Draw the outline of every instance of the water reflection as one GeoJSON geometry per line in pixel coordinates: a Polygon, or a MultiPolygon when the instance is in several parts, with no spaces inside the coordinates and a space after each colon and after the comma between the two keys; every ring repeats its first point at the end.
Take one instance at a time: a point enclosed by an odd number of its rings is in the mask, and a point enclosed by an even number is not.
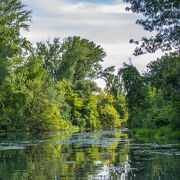
{"type": "Polygon", "coordinates": [[[154,142],[151,140],[145,142],[141,139],[133,138],[128,137],[128,130],[116,130],[112,131],[84,132],[75,133],[63,132],[40,134],[26,134],[18,133],[0,134],[0,179],[3,180],[42,180],[59,180],[63,179],[67,180],[74,179],[118,179],[122,180],[129,179],[157,179],[161,178],[180,179],[179,169],[180,161],[180,144],[176,142],[167,143],[163,142],[154,142]]]}

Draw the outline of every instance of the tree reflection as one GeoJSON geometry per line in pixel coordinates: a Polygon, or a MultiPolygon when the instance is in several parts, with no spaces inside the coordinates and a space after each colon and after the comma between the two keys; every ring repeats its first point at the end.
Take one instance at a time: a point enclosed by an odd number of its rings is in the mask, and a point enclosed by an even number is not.
{"type": "MultiPolygon", "coordinates": [[[[114,132],[112,133],[111,131],[107,133],[99,132],[90,133],[84,137],[84,133],[67,134],[70,132],[63,132],[61,135],[59,132],[55,134],[44,134],[37,136],[33,136],[29,137],[30,141],[26,141],[27,137],[24,137],[24,139],[19,139],[14,136],[17,148],[22,146],[23,149],[10,149],[13,148],[8,141],[13,140],[9,137],[6,137],[7,145],[6,149],[9,146],[9,150],[5,150],[5,149],[0,151],[0,175],[0,179],[4,180],[11,179],[15,180],[18,179],[60,179],[62,178],[69,179],[80,177],[88,178],[89,175],[93,175],[98,174],[106,167],[111,167],[118,159],[121,163],[125,163],[128,152],[127,148],[123,148],[130,142],[126,141],[123,145],[120,138],[127,138],[127,135],[120,131],[114,132]]],[[[1,142],[1,147],[3,146],[1,142]]]]}
{"type": "Polygon", "coordinates": [[[131,139],[131,143],[127,134],[119,130],[115,131],[83,132],[80,133],[64,132],[51,133],[35,135],[29,134],[8,134],[0,135],[0,180],[34,180],[38,179],[42,180],[81,179],[126,179],[135,177],[138,178],[148,178],[152,179],[155,177],[160,177],[164,174],[176,175],[177,179],[178,177],[177,173],[180,162],[177,156],[166,156],[162,153],[158,152],[168,152],[171,147],[163,145],[156,146],[152,146],[152,143],[143,143],[142,139],[137,141],[131,139]],[[167,149],[161,149],[165,147],[167,149]]]}

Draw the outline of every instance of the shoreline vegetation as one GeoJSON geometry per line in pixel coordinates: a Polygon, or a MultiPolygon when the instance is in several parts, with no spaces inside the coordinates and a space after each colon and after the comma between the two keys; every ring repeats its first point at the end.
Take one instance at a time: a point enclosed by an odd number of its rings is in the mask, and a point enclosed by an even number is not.
{"type": "Polygon", "coordinates": [[[145,137],[159,139],[159,138],[166,139],[180,139],[180,131],[178,130],[172,131],[172,129],[168,127],[162,127],[158,129],[154,129],[140,128],[135,128],[131,130],[131,134],[134,136],[145,137]]]}
{"type": "Polygon", "coordinates": [[[53,41],[39,42],[34,45],[20,34],[21,29],[28,30],[29,26],[27,22],[31,21],[31,11],[24,10],[24,6],[20,0],[2,0],[0,3],[0,103],[0,132],[17,131],[27,131],[32,132],[53,131],[71,129],[101,129],[106,127],[111,128],[125,126],[132,129],[133,133],[144,135],[180,138],[180,56],[177,52],[166,54],[157,60],[150,62],[147,66],[147,70],[141,75],[137,69],[132,63],[123,65],[118,71],[117,75],[114,74],[115,67],[113,66],[103,69],[101,64],[106,54],[101,46],[96,44],[92,41],[77,36],[65,38],[63,41],[58,38],[54,38],[53,41]],[[100,78],[106,82],[106,87],[102,91],[97,85],[94,80],[100,78]]]}

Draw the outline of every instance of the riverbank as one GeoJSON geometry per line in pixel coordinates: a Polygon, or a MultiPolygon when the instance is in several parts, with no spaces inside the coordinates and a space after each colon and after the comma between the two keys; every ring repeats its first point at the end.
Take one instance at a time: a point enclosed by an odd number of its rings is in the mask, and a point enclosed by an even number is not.
{"type": "Polygon", "coordinates": [[[161,127],[158,129],[141,128],[135,128],[131,130],[131,134],[135,135],[136,136],[143,136],[157,138],[167,138],[180,139],[180,131],[176,130],[174,131],[171,127],[165,126],[166,127],[161,127]]]}

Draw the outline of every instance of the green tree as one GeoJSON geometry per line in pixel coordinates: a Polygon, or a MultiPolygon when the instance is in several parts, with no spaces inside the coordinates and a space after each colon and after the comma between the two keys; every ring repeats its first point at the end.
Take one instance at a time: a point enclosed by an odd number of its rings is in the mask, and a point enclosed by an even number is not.
{"type": "Polygon", "coordinates": [[[1,112],[0,121],[0,128],[7,130],[14,127],[19,128],[25,126],[23,122],[23,115],[24,109],[27,104],[27,97],[25,93],[21,91],[20,86],[15,81],[20,77],[16,77],[15,71],[17,67],[23,63],[23,55],[24,47],[28,46],[26,39],[20,36],[20,31],[23,29],[27,30],[29,26],[27,23],[31,20],[30,14],[31,12],[24,9],[24,5],[22,4],[20,0],[1,0],[0,3],[0,114],[1,112]]]}
{"type": "Polygon", "coordinates": [[[25,46],[26,41],[25,39],[20,37],[20,30],[25,29],[27,30],[29,26],[27,23],[31,19],[30,14],[32,12],[24,10],[24,6],[21,2],[20,0],[1,0],[0,3],[0,84],[1,86],[5,79],[9,75],[8,71],[13,68],[14,63],[18,63],[21,58],[18,58],[22,51],[21,47],[25,46]]]}
{"type": "Polygon", "coordinates": [[[98,96],[98,107],[99,117],[101,122],[101,126],[104,127],[117,127],[121,126],[122,121],[120,120],[120,116],[114,107],[113,104],[115,100],[113,95],[112,95],[107,91],[103,92],[103,90],[98,96]]]}
{"type": "Polygon", "coordinates": [[[128,108],[129,107],[131,111],[131,109],[136,106],[140,106],[143,101],[144,97],[142,93],[141,94],[141,90],[144,85],[143,86],[143,81],[142,77],[136,68],[136,67],[131,64],[129,65],[125,63],[124,62],[124,67],[120,68],[118,72],[119,78],[121,79],[122,83],[124,89],[128,104],[128,108]]]}
{"type": "Polygon", "coordinates": [[[20,37],[20,31],[23,29],[28,30],[29,25],[26,23],[31,20],[31,11],[24,10],[25,5],[22,4],[20,0],[1,0],[0,3],[0,66],[2,69],[0,72],[1,80],[2,82],[2,77],[5,77],[5,74],[7,74],[9,67],[12,66],[12,63],[17,63],[22,58],[12,58],[13,56],[17,57],[17,55],[21,54],[22,50],[22,47],[26,47],[24,46],[28,44],[25,38],[20,37]],[[14,60],[15,62],[12,61],[14,60]]]}
{"type": "Polygon", "coordinates": [[[92,41],[90,41],[86,39],[82,39],[79,37],[73,36],[75,37],[69,37],[65,39],[63,43],[62,44],[59,38],[55,38],[52,43],[50,41],[46,41],[46,43],[37,43],[37,47],[33,50],[33,54],[42,56],[43,57],[44,65],[45,69],[47,69],[48,74],[52,77],[53,81],[57,81],[65,79],[72,80],[70,81],[75,82],[77,80],[82,80],[88,77],[93,78],[91,77],[96,77],[98,73],[102,68],[100,63],[102,62],[106,54],[105,53],[103,49],[98,45],[97,45],[92,41]]]}
{"type": "Polygon", "coordinates": [[[1,0],[0,3],[0,49],[1,49],[0,53],[0,57],[11,57],[19,50],[18,46],[23,45],[24,39],[20,37],[20,30],[24,29],[27,30],[28,30],[29,25],[26,23],[31,20],[31,15],[30,17],[31,11],[24,10],[25,5],[22,4],[20,0],[1,0]]]}
{"type": "Polygon", "coordinates": [[[63,119],[62,118],[60,113],[59,102],[56,101],[55,97],[53,97],[52,92],[53,91],[52,84],[50,84],[46,69],[45,68],[44,70],[42,57],[29,56],[27,63],[25,65],[26,70],[27,68],[26,85],[27,88],[26,91],[28,93],[29,99],[29,103],[27,108],[26,109],[26,113],[25,115],[27,123],[29,126],[29,130],[34,131],[42,131],[57,130],[67,128],[69,127],[69,124],[63,119]]]}
{"type": "Polygon", "coordinates": [[[147,66],[147,70],[148,71],[144,72],[144,76],[148,79],[146,79],[148,83],[150,83],[151,86],[155,86],[158,89],[163,89],[168,93],[167,96],[169,96],[172,92],[172,90],[177,90],[179,82],[179,76],[178,72],[179,72],[180,56],[179,55],[175,53],[171,53],[170,55],[166,54],[160,58],[159,58],[155,61],[150,62],[147,66]]]}
{"type": "Polygon", "coordinates": [[[71,107],[71,120],[73,125],[78,126],[82,128],[86,126],[85,118],[84,120],[82,114],[83,103],[83,99],[81,99],[77,93],[72,92],[66,95],[66,100],[71,107]]]}
{"type": "Polygon", "coordinates": [[[57,81],[57,71],[62,62],[61,47],[61,43],[59,38],[54,38],[52,44],[49,40],[44,43],[40,42],[36,44],[38,46],[34,49],[33,53],[38,56],[42,56],[44,64],[44,67],[47,71],[49,75],[53,80],[53,81],[57,81]]]}
{"type": "Polygon", "coordinates": [[[71,117],[71,112],[72,108],[68,103],[66,100],[66,95],[70,93],[72,90],[72,86],[71,82],[68,81],[64,79],[62,81],[58,81],[55,85],[56,95],[55,101],[59,103],[59,107],[61,115],[62,118],[66,121],[70,123],[71,117]]]}
{"type": "Polygon", "coordinates": [[[125,125],[129,117],[128,106],[126,100],[126,98],[123,92],[122,91],[118,91],[117,95],[113,104],[114,107],[120,116],[120,120],[122,125],[124,123],[125,125]]]}
{"type": "Polygon", "coordinates": [[[147,0],[123,0],[126,2],[131,4],[131,6],[125,9],[130,10],[134,13],[141,13],[145,18],[136,20],[136,24],[142,25],[144,29],[151,32],[154,31],[156,32],[156,35],[149,38],[143,37],[141,41],[137,41],[131,40],[129,41],[136,44],[139,44],[139,47],[135,48],[134,55],[138,55],[146,53],[146,52],[151,53],[155,52],[156,50],[161,49],[162,51],[166,51],[171,50],[174,48],[178,51],[180,50],[180,17],[179,4],[180,4],[178,0],[155,0],[151,1],[147,0]]]}
{"type": "Polygon", "coordinates": [[[118,75],[114,75],[113,72],[115,71],[115,67],[113,66],[111,66],[102,71],[101,76],[105,81],[106,83],[106,90],[110,92],[114,97],[115,101],[114,99],[113,105],[116,110],[119,114],[120,115],[121,123],[126,122],[128,118],[128,110],[127,106],[126,99],[123,92],[122,83],[118,75]]]}
{"type": "Polygon", "coordinates": [[[84,102],[83,111],[82,110],[83,114],[84,119],[85,117],[86,123],[86,128],[97,129],[102,127],[100,117],[99,119],[98,108],[98,99],[96,95],[92,94],[90,94],[89,97],[86,98],[84,102]]]}
{"type": "Polygon", "coordinates": [[[179,89],[180,85],[180,57],[177,53],[173,53],[169,55],[167,54],[163,56],[155,61],[153,61],[147,65],[147,72],[144,73],[144,76],[148,79],[146,79],[148,84],[157,88],[157,89],[162,91],[164,100],[167,107],[167,111],[169,108],[169,114],[165,119],[168,117],[170,122],[173,127],[179,127],[179,123],[180,123],[179,119],[180,113],[179,115],[180,109],[180,105],[179,107],[180,101],[179,89]]]}
{"type": "Polygon", "coordinates": [[[65,80],[59,81],[58,81],[56,85],[57,93],[58,95],[63,94],[65,99],[64,103],[60,108],[64,109],[66,113],[65,114],[62,112],[67,118],[68,115],[69,119],[69,121],[73,124],[71,125],[82,127],[82,128],[86,126],[85,118],[84,120],[83,118],[82,111],[84,104],[83,99],[79,96],[80,95],[72,90],[72,86],[73,86],[71,82],[64,79],[65,80]]]}
{"type": "Polygon", "coordinates": [[[113,94],[115,98],[116,100],[118,95],[121,91],[122,93],[122,83],[121,83],[119,78],[118,75],[115,75],[113,74],[115,70],[115,68],[116,67],[113,66],[109,67],[105,69],[101,72],[101,78],[105,81],[106,85],[106,89],[112,93],[110,94],[113,94]]]}
{"type": "Polygon", "coordinates": [[[80,37],[73,36],[75,37],[68,37],[63,43],[61,47],[62,57],[62,62],[60,66],[57,71],[57,80],[67,79],[72,81],[73,82],[84,79],[87,77],[96,77],[97,73],[102,69],[100,62],[101,63],[106,54],[100,46],[91,41],[91,42],[85,39],[81,39],[80,37]]]}
{"type": "Polygon", "coordinates": [[[93,94],[100,92],[100,89],[94,81],[90,80],[78,80],[80,81],[76,81],[74,84],[74,87],[72,87],[73,91],[77,92],[83,100],[84,99],[89,98],[90,95],[93,94]]]}

